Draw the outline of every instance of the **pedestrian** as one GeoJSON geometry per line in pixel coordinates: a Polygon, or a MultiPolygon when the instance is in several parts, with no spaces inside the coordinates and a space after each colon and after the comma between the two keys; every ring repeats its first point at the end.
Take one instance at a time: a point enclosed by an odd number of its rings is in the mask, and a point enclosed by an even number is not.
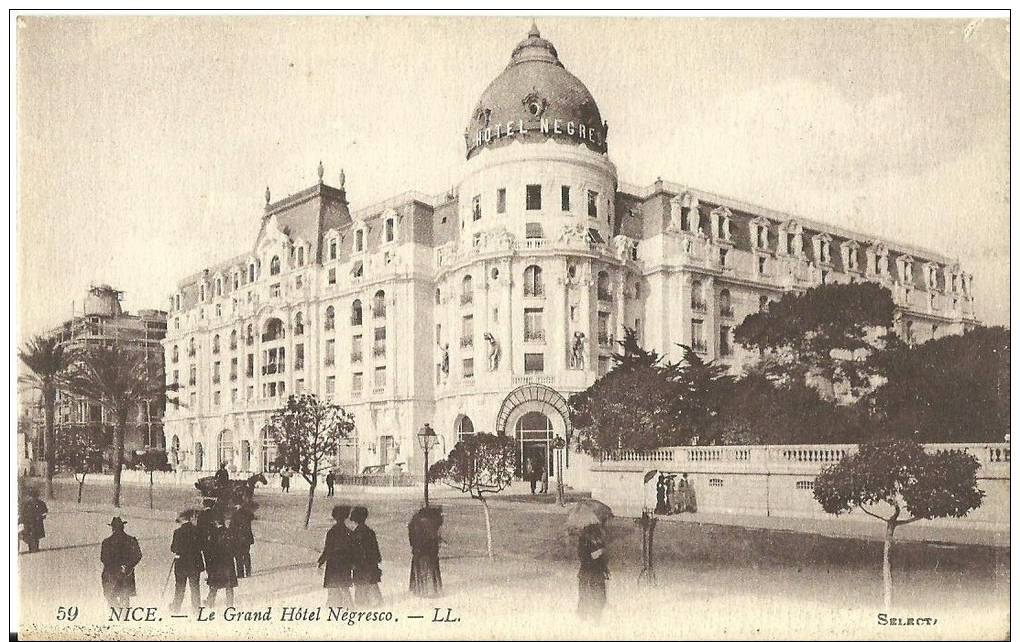
{"type": "Polygon", "coordinates": [[[541,482],[541,494],[547,494],[549,489],[549,469],[544,460],[540,468],[541,482]]]}
{"type": "Polygon", "coordinates": [[[125,529],[126,522],[116,515],[109,523],[113,533],[101,543],[101,560],[103,567],[101,578],[104,595],[110,607],[130,607],[130,597],[136,595],[136,587],[134,569],[143,557],[138,540],[134,537],[126,534],[125,529]]]}
{"type": "Polygon", "coordinates": [[[331,468],[325,477],[325,481],[327,488],[327,497],[331,497],[334,496],[334,492],[335,476],[334,472],[331,468]]]}
{"type": "Polygon", "coordinates": [[[235,563],[236,543],[234,539],[233,516],[229,511],[222,516],[216,516],[212,524],[206,539],[206,560],[207,580],[210,590],[206,603],[208,607],[214,607],[219,589],[225,589],[227,607],[233,606],[234,600],[234,589],[238,584],[235,563]]]}
{"type": "Polygon", "coordinates": [[[45,537],[44,521],[48,511],[47,505],[38,496],[40,491],[33,487],[28,487],[26,491],[27,495],[20,508],[18,518],[20,537],[28,545],[28,552],[38,552],[40,540],[45,537]]]}
{"type": "Polygon", "coordinates": [[[181,525],[174,531],[171,545],[175,582],[175,590],[171,608],[172,613],[179,613],[184,598],[185,586],[189,586],[193,613],[197,612],[201,603],[200,590],[200,577],[205,568],[203,556],[203,537],[198,524],[200,511],[192,508],[179,514],[178,521],[181,525]]]}
{"type": "Polygon", "coordinates": [[[375,532],[365,524],[368,516],[368,509],[359,505],[351,510],[350,519],[355,525],[351,535],[353,558],[352,578],[354,586],[354,602],[357,608],[371,608],[379,606],[382,601],[381,593],[378,585],[381,580],[381,572],[380,565],[382,560],[375,532]]]}
{"type": "Polygon", "coordinates": [[[289,493],[290,487],[290,478],[292,473],[288,465],[280,472],[281,482],[281,489],[283,493],[289,493]]]}
{"type": "Polygon", "coordinates": [[[660,473],[656,485],[656,505],[654,510],[655,514],[665,514],[669,511],[666,502],[666,491],[667,487],[666,476],[664,473],[660,473]]]}
{"type": "Polygon", "coordinates": [[[222,489],[225,485],[229,484],[230,478],[226,462],[221,462],[217,471],[214,476],[215,481],[219,489],[222,489]]]}
{"type": "Polygon", "coordinates": [[[327,589],[327,606],[338,606],[350,609],[354,606],[350,590],[353,583],[352,575],[353,547],[352,534],[346,523],[351,511],[351,506],[336,505],[331,514],[335,523],[327,532],[323,549],[318,559],[318,568],[325,566],[322,585],[327,589]]]}
{"type": "Polygon", "coordinates": [[[235,558],[237,579],[250,577],[252,573],[251,556],[251,548],[255,542],[252,527],[254,519],[254,513],[244,504],[237,504],[234,508],[233,522],[236,547],[235,558]]]}
{"type": "Polygon", "coordinates": [[[434,597],[442,594],[442,581],[439,563],[440,529],[443,521],[441,507],[437,506],[419,508],[408,524],[408,536],[412,554],[409,585],[410,593],[423,597],[434,597]]]}
{"type": "Polygon", "coordinates": [[[578,554],[580,565],[578,573],[578,614],[583,619],[599,620],[606,601],[606,581],[609,577],[604,535],[600,524],[593,523],[586,526],[579,535],[578,544],[578,554]]]}
{"type": "Polygon", "coordinates": [[[536,459],[532,457],[528,457],[525,461],[525,478],[529,481],[531,494],[536,494],[536,487],[539,477],[537,467],[538,463],[536,459]]]}

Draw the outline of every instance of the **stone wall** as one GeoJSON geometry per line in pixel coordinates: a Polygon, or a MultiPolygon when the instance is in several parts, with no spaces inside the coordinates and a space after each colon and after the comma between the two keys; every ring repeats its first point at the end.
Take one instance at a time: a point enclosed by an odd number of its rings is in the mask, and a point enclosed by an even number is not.
{"type": "MultiPolygon", "coordinates": [[[[823,511],[812,493],[815,476],[825,467],[835,463],[856,449],[855,445],[805,445],[680,447],[641,452],[624,450],[611,453],[592,463],[589,474],[582,477],[589,483],[593,497],[611,506],[617,515],[639,516],[643,507],[654,508],[656,500],[655,478],[647,484],[643,483],[644,474],[651,470],[673,473],[686,473],[695,491],[700,512],[834,519],[823,511]]],[[[925,446],[929,450],[962,450],[975,456],[981,465],[978,474],[978,485],[985,493],[982,506],[965,518],[958,520],[935,520],[935,524],[950,521],[953,525],[997,530],[1009,528],[1010,447],[1008,443],[993,444],[941,444],[925,446]]],[[[855,510],[850,517],[871,519],[855,510]]]]}

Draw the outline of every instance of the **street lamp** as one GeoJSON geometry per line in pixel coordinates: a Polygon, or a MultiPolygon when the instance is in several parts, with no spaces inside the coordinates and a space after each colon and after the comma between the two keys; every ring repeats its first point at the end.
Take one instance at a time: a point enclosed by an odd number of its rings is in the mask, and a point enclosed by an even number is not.
{"type": "Polygon", "coordinates": [[[429,505],[429,482],[428,478],[429,468],[429,451],[438,443],[439,437],[427,422],[417,435],[418,441],[423,451],[424,457],[424,479],[423,483],[424,489],[424,499],[425,507],[429,505]]]}
{"type": "Polygon", "coordinates": [[[565,505],[563,475],[563,452],[566,445],[565,441],[562,437],[558,436],[553,439],[551,444],[556,454],[557,475],[557,489],[558,501],[561,507],[565,505]]]}

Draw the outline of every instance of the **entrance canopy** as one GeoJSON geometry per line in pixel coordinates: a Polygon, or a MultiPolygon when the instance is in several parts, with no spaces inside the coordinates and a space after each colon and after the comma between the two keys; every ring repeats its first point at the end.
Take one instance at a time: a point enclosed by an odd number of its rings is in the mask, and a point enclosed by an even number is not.
{"type": "Polygon", "coordinates": [[[497,417],[495,426],[497,434],[505,434],[508,423],[515,411],[523,406],[534,408],[538,406],[546,406],[556,412],[562,420],[565,431],[570,426],[569,411],[566,399],[557,391],[547,386],[539,384],[525,384],[511,391],[504,399],[497,417]]]}

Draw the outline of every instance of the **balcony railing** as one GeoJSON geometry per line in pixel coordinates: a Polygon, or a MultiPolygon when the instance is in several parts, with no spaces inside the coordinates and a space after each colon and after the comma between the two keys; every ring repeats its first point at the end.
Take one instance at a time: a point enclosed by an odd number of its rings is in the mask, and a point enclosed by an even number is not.
{"type": "Polygon", "coordinates": [[[363,361],[363,355],[361,351],[356,352],[351,352],[351,363],[357,363],[363,361]]]}
{"type": "Polygon", "coordinates": [[[276,374],[285,372],[285,363],[270,363],[262,367],[261,371],[263,375],[276,374]]]}
{"type": "Polygon", "coordinates": [[[473,336],[465,336],[460,338],[460,346],[463,348],[473,347],[473,336]]]}
{"type": "Polygon", "coordinates": [[[725,318],[734,318],[734,311],[732,306],[725,306],[720,308],[720,315],[725,318]]]}
{"type": "Polygon", "coordinates": [[[261,341],[265,343],[265,342],[269,342],[283,339],[284,337],[283,333],[265,333],[261,335],[261,341]]]}
{"type": "Polygon", "coordinates": [[[295,361],[295,370],[302,370],[304,367],[304,360],[302,359],[298,359],[296,360],[295,361]]]}
{"type": "Polygon", "coordinates": [[[473,293],[462,293],[460,297],[460,301],[461,305],[469,305],[473,303],[473,293]]]}
{"type": "Polygon", "coordinates": [[[544,287],[541,285],[531,287],[525,287],[524,292],[524,296],[528,297],[538,298],[546,296],[545,295],[544,287]]]}
{"type": "Polygon", "coordinates": [[[212,380],[213,385],[218,384],[221,382],[221,376],[217,374],[218,375],[213,375],[212,380]]]}
{"type": "Polygon", "coordinates": [[[335,357],[332,355],[326,355],[324,359],[324,365],[327,366],[333,366],[335,363],[335,357]]]}
{"type": "Polygon", "coordinates": [[[189,383],[188,385],[192,386],[196,385],[197,381],[198,380],[194,377],[190,377],[192,378],[189,378],[189,383]]]}
{"type": "Polygon", "coordinates": [[[373,345],[373,357],[385,357],[386,353],[386,347],[383,343],[383,345],[373,345]]]}
{"type": "Polygon", "coordinates": [[[611,293],[607,291],[599,290],[597,293],[597,297],[598,301],[605,302],[612,302],[613,298],[611,293]]]}
{"type": "Polygon", "coordinates": [[[230,379],[230,381],[236,381],[238,378],[238,376],[236,372],[232,372],[229,377],[230,379]]]}
{"type": "Polygon", "coordinates": [[[611,337],[609,333],[605,331],[600,331],[597,336],[598,338],[598,342],[600,346],[609,346],[611,343],[611,337]]]}
{"type": "Polygon", "coordinates": [[[192,348],[193,349],[189,349],[187,353],[189,357],[194,357],[196,354],[196,350],[192,348]]]}
{"type": "Polygon", "coordinates": [[[692,342],[692,347],[695,352],[702,353],[707,353],[707,347],[706,343],[702,340],[696,340],[692,342]]]}
{"type": "Polygon", "coordinates": [[[691,309],[695,311],[702,312],[707,311],[707,306],[705,302],[700,300],[692,299],[691,305],[691,309]]]}

